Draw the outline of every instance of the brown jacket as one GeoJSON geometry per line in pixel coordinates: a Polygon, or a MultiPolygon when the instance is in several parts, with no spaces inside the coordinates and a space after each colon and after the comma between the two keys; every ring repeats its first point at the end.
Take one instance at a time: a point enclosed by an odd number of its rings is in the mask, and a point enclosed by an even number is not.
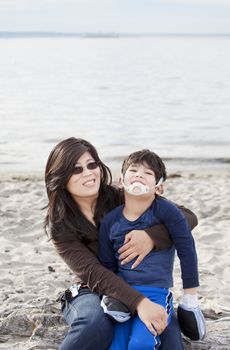
{"type": "MultiPolygon", "coordinates": [[[[95,236],[87,246],[76,237],[76,241],[53,241],[58,253],[69,267],[76,275],[76,282],[81,281],[88,285],[92,291],[101,294],[108,295],[124,303],[133,315],[138,304],[144,297],[143,295],[131,287],[126,282],[111,271],[102,266],[97,258],[98,250],[98,232],[95,226],[95,236]]],[[[155,245],[155,249],[165,249],[171,246],[172,242],[165,226],[161,224],[162,225],[157,225],[145,230],[154,241],[155,245]]],[[[186,217],[191,227],[194,228],[197,224],[197,218],[191,211],[181,206],[180,208],[186,217]]]]}

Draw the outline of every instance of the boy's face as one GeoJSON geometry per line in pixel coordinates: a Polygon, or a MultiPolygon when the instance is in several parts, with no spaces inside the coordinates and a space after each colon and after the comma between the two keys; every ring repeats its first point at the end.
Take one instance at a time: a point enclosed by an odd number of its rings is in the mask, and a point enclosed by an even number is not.
{"type": "Polygon", "coordinates": [[[149,187],[150,191],[147,193],[152,195],[156,193],[156,187],[155,189],[156,183],[155,174],[153,170],[146,164],[148,163],[134,163],[129,166],[124,175],[123,181],[125,186],[127,187],[136,183],[137,185],[136,194],[138,194],[138,184],[140,183],[145,186],[149,187]]]}

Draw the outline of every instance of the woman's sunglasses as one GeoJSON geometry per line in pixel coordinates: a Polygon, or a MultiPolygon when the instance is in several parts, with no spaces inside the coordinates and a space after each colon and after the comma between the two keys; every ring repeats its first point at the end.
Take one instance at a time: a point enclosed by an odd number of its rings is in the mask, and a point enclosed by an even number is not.
{"type": "Polygon", "coordinates": [[[72,173],[75,174],[81,174],[84,170],[85,166],[88,170],[93,170],[97,168],[99,165],[99,163],[95,161],[93,161],[88,163],[84,166],[80,166],[80,165],[75,166],[72,173]]]}

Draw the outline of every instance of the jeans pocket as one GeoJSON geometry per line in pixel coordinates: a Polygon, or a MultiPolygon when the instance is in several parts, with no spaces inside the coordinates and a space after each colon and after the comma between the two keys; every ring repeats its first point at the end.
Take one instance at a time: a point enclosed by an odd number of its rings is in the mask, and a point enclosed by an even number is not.
{"type": "MultiPolygon", "coordinates": [[[[78,313],[77,308],[74,307],[71,300],[71,302],[65,302],[63,307],[62,312],[64,318],[68,325],[71,325],[73,321],[77,319],[78,317],[78,313]]],[[[76,296],[74,299],[77,298],[76,296]]]]}
{"type": "Polygon", "coordinates": [[[66,321],[69,325],[75,320],[79,317],[79,311],[81,314],[80,310],[82,307],[82,300],[83,302],[85,298],[85,295],[90,294],[95,295],[87,288],[80,288],[79,291],[79,293],[73,298],[69,301],[64,300],[62,301],[61,302],[61,309],[64,317],[66,321]]]}

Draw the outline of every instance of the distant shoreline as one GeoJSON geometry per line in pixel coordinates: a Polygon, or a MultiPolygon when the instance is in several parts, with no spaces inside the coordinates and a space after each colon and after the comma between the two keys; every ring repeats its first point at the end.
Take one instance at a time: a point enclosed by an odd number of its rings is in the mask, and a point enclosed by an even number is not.
{"type": "MultiPolygon", "coordinates": [[[[172,158],[168,157],[162,157],[167,169],[168,175],[172,175],[179,174],[183,176],[183,174],[198,174],[200,175],[217,173],[230,174],[230,158],[226,157],[218,158],[194,158],[176,157],[172,158]]],[[[44,169],[39,167],[35,168],[27,168],[26,164],[21,164],[20,167],[15,164],[15,167],[11,164],[0,162],[0,180],[17,176],[22,177],[37,177],[40,179],[44,177],[44,169]]],[[[120,168],[125,155],[121,155],[110,157],[106,156],[102,157],[103,162],[108,165],[112,172],[114,178],[119,177],[120,172],[120,168]]]]}
{"type": "MultiPolygon", "coordinates": [[[[230,172],[230,167],[192,167],[194,166],[188,167],[176,167],[178,166],[171,167],[166,164],[168,179],[173,178],[185,178],[189,177],[198,179],[213,176],[217,178],[222,178],[226,179],[229,178],[230,172]]],[[[31,181],[35,182],[40,181],[44,182],[44,171],[37,171],[33,170],[29,171],[23,170],[22,171],[18,170],[0,170],[0,183],[7,182],[18,182],[31,181]]],[[[109,164],[109,166],[112,172],[113,181],[118,181],[120,177],[120,166],[121,165],[117,166],[109,164]]]]}
{"type": "Polygon", "coordinates": [[[84,33],[66,32],[44,32],[36,31],[30,32],[24,31],[16,32],[6,31],[2,31],[0,34],[0,38],[50,38],[61,37],[66,38],[64,37],[89,38],[129,38],[160,37],[195,37],[199,38],[206,37],[204,38],[211,37],[215,37],[230,38],[230,33],[119,33],[113,32],[109,33],[103,32],[98,32],[94,33],[88,32],[84,33]]]}

